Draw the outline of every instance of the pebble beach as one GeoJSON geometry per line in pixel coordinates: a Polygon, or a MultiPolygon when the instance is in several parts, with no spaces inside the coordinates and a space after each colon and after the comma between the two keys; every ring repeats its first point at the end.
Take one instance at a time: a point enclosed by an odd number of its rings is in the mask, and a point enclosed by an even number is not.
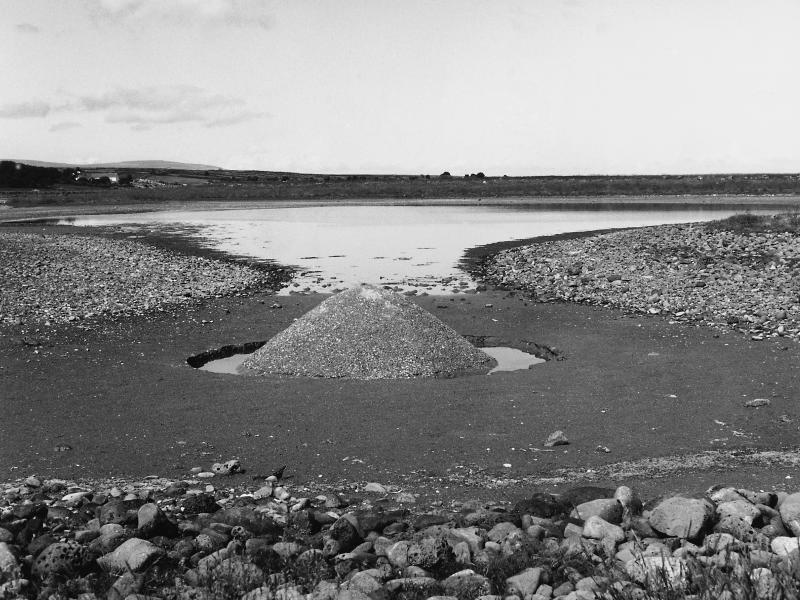
{"type": "Polygon", "coordinates": [[[103,238],[98,236],[58,235],[18,232],[0,232],[0,279],[3,283],[0,293],[0,323],[20,324],[33,323],[59,324],[90,319],[142,314],[151,311],[183,306],[201,299],[234,294],[250,288],[268,284],[268,277],[264,273],[246,266],[197,256],[180,255],[132,241],[103,238]]]}
{"type": "Polygon", "coordinates": [[[564,301],[606,306],[641,314],[658,315],[680,322],[688,322],[741,331],[756,340],[781,336],[797,339],[800,335],[800,235],[790,232],[740,233],[712,228],[702,223],[633,229],[577,239],[550,241],[504,251],[486,261],[483,275],[493,284],[532,293],[540,301],[564,301]]]}

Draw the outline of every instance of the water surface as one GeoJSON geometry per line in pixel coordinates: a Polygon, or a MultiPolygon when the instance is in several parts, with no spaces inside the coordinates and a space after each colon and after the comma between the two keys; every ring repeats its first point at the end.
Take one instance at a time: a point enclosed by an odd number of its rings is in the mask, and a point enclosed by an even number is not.
{"type": "MultiPolygon", "coordinates": [[[[743,210],[704,208],[686,209],[541,209],[534,206],[333,206],[202,211],[166,211],[146,213],[81,216],[61,221],[81,226],[118,226],[133,234],[144,234],[149,230],[187,236],[205,247],[261,261],[270,261],[299,268],[299,273],[284,293],[303,290],[327,292],[360,283],[390,286],[399,290],[446,294],[473,288],[475,284],[457,265],[465,250],[478,245],[570,232],[674,223],[705,221],[727,217],[743,210]]],[[[771,214],[769,209],[750,211],[771,214]]]]}

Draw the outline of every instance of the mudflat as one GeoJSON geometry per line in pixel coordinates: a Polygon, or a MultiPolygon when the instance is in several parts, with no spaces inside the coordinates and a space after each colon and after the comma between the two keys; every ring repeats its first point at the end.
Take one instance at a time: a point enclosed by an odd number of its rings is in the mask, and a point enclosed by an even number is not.
{"type": "Polygon", "coordinates": [[[526,349],[536,344],[556,349],[560,357],[526,371],[454,378],[368,381],[329,379],[240,377],[199,371],[186,364],[187,357],[225,345],[267,340],[323,300],[321,295],[278,297],[266,291],[240,292],[239,296],[213,297],[159,312],[37,327],[6,323],[0,330],[2,401],[0,478],[12,479],[36,473],[73,479],[157,475],[169,478],[187,477],[190,468],[236,457],[250,475],[267,473],[283,464],[297,482],[374,481],[411,485],[430,494],[482,493],[499,487],[518,497],[533,487],[542,489],[589,481],[627,483],[641,489],[705,489],[712,481],[752,487],[792,487],[800,436],[796,399],[800,345],[783,337],[756,341],[737,332],[672,322],[665,316],[631,316],[618,309],[569,303],[535,303],[521,293],[493,290],[472,295],[416,298],[418,303],[463,335],[494,337],[498,344],[526,349]],[[547,435],[563,429],[571,444],[545,449],[547,435]],[[745,404],[754,398],[770,400],[755,408],[745,404]]]}

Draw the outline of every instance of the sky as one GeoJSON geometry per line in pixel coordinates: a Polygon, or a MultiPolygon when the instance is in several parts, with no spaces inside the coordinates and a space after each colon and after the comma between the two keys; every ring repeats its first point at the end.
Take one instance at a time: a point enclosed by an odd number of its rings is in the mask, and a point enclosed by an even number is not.
{"type": "Polygon", "coordinates": [[[31,159],[79,164],[144,159],[202,163],[226,168],[328,173],[482,173],[502,175],[800,172],[800,3],[796,0],[67,0],[5,0],[0,33],[0,158],[31,159]]]}

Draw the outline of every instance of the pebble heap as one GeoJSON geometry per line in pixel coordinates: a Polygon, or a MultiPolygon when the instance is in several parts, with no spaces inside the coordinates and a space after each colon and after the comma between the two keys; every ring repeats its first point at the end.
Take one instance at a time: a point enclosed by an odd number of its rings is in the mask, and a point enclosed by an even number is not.
{"type": "Polygon", "coordinates": [[[667,587],[687,598],[796,598],[800,577],[800,493],[773,493],[714,486],[701,498],[674,496],[642,502],[630,488],[581,487],[556,495],[538,492],[514,504],[462,501],[418,507],[415,494],[377,483],[344,485],[321,494],[305,487],[288,488],[274,474],[252,487],[217,489],[198,480],[100,483],[91,486],[33,477],[0,487],[0,598],[160,598],[270,600],[360,600],[395,597],[501,600],[576,600],[598,598],[644,598],[667,587]]]}
{"type": "Polygon", "coordinates": [[[690,224],[650,227],[616,232],[579,239],[551,241],[501,252],[484,265],[484,276],[494,284],[528,290],[541,300],[555,299],[602,305],[653,315],[666,315],[677,321],[691,321],[743,331],[756,340],[779,336],[800,338],[800,235],[789,232],[776,233],[764,232],[743,234],[690,224]]]}
{"type": "Polygon", "coordinates": [[[0,323],[26,323],[33,322],[62,323],[102,316],[138,314],[172,305],[184,305],[197,299],[231,294],[265,282],[265,274],[248,267],[205,258],[175,254],[136,242],[98,237],[50,235],[8,232],[0,232],[0,323]]]}
{"type": "Polygon", "coordinates": [[[465,373],[487,371],[496,361],[472,345],[450,327],[408,299],[391,291],[370,286],[363,286],[339,293],[324,301],[270,340],[243,363],[245,370],[256,374],[359,379],[393,379],[432,376],[449,376],[465,373]]]}

